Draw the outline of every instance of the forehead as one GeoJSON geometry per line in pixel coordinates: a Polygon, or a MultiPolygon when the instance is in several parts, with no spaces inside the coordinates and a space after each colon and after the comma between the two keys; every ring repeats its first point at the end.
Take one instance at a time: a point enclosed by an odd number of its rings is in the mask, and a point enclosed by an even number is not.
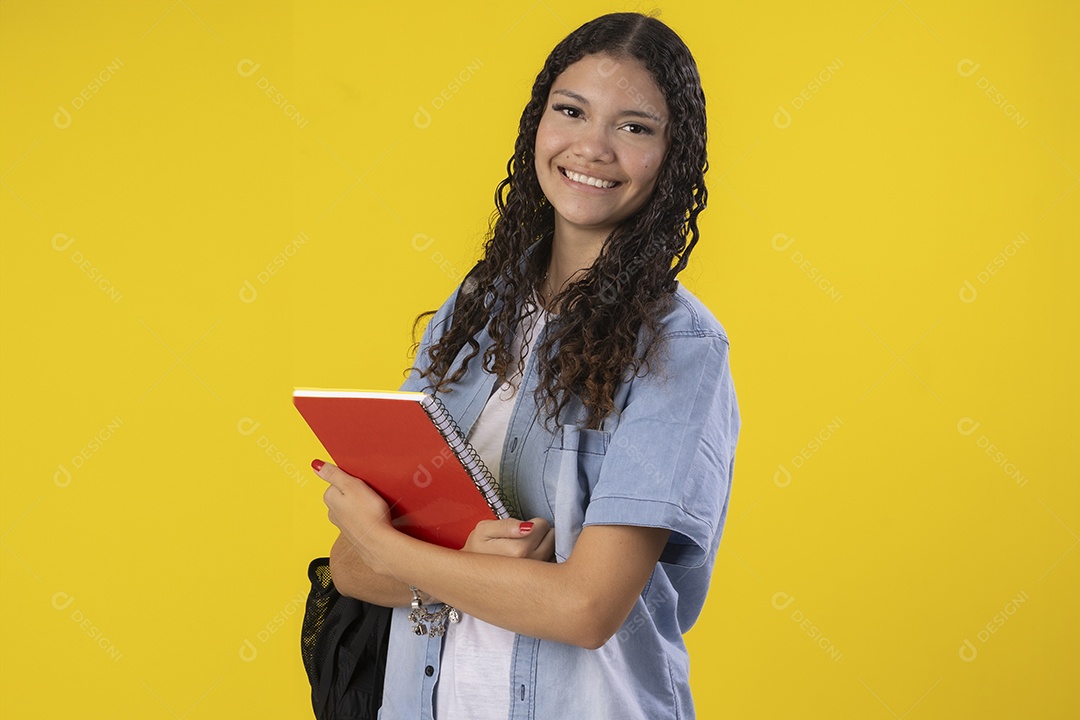
{"type": "Polygon", "coordinates": [[[619,109],[642,111],[666,120],[668,108],[663,93],[646,67],[637,59],[625,57],[618,58],[605,54],[586,56],[566,68],[553,82],[550,94],[556,94],[559,90],[572,92],[591,104],[607,104],[619,109]]]}

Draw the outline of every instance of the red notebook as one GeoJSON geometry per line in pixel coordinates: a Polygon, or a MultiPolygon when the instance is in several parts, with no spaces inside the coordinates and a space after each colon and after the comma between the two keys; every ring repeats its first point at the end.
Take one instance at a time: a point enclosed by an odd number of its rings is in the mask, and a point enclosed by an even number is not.
{"type": "Polygon", "coordinates": [[[454,549],[462,548],[478,521],[512,516],[510,505],[491,474],[437,397],[420,392],[381,392],[304,388],[295,388],[292,401],[338,467],[369,484],[390,506],[393,526],[413,537],[454,549]]]}

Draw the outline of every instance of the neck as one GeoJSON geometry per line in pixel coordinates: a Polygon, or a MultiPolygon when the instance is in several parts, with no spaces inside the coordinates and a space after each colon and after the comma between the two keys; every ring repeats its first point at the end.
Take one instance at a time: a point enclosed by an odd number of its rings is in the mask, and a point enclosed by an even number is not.
{"type": "Polygon", "coordinates": [[[549,305],[551,299],[591,267],[600,253],[607,235],[583,235],[560,232],[557,226],[552,242],[551,254],[545,280],[541,284],[541,293],[545,306],[549,305]]]}

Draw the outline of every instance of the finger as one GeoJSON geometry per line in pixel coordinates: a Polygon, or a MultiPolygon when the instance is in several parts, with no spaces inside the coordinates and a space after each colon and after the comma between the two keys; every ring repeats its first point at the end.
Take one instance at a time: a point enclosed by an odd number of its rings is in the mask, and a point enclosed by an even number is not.
{"type": "Polygon", "coordinates": [[[517,537],[516,534],[510,535],[521,521],[510,519],[501,519],[499,520],[483,520],[478,522],[475,527],[472,534],[478,539],[484,541],[509,537],[517,537]]]}
{"type": "Polygon", "coordinates": [[[498,520],[482,521],[476,526],[476,530],[487,539],[515,539],[527,537],[538,530],[538,521],[544,525],[539,528],[540,533],[546,530],[546,522],[541,519],[535,519],[531,521],[523,521],[513,518],[507,518],[498,520]]]}
{"type": "Polygon", "coordinates": [[[539,543],[531,557],[546,561],[553,557],[555,549],[555,532],[554,528],[548,528],[544,536],[543,540],[539,543]]]}
{"type": "Polygon", "coordinates": [[[343,495],[349,486],[349,479],[355,480],[355,478],[331,463],[317,459],[312,461],[311,465],[316,474],[322,479],[338,490],[343,495]]]}
{"type": "Polygon", "coordinates": [[[527,521],[519,522],[516,528],[516,536],[512,534],[506,539],[512,539],[519,545],[514,551],[515,556],[540,558],[540,546],[552,531],[549,523],[543,518],[536,517],[527,521]]]}
{"type": "Polygon", "coordinates": [[[324,492],[323,497],[324,504],[332,511],[338,504],[342,497],[341,491],[332,486],[328,486],[324,492]]]}
{"type": "Polygon", "coordinates": [[[519,531],[520,535],[518,540],[523,546],[519,552],[521,557],[539,558],[539,547],[544,541],[551,530],[549,523],[542,518],[534,518],[521,524],[519,531]],[[526,530],[529,526],[532,525],[530,529],[526,530]]]}
{"type": "Polygon", "coordinates": [[[518,537],[523,537],[527,535],[538,538],[542,538],[545,533],[550,529],[550,525],[544,518],[538,517],[534,517],[529,520],[521,523],[518,529],[518,537]]]}

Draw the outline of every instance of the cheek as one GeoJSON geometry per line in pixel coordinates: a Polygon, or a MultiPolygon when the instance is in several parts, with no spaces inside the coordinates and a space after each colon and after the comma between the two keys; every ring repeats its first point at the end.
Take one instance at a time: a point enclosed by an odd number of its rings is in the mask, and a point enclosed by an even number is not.
{"type": "Polygon", "coordinates": [[[648,194],[652,192],[655,187],[659,174],[656,166],[651,165],[642,165],[638,167],[636,175],[636,184],[641,192],[648,194]]]}
{"type": "Polygon", "coordinates": [[[537,162],[545,164],[550,161],[551,157],[555,150],[556,136],[553,134],[545,121],[541,121],[537,133],[534,150],[537,162]]]}
{"type": "Polygon", "coordinates": [[[639,167],[643,184],[650,185],[655,184],[658,178],[663,163],[664,157],[664,153],[657,153],[644,158],[642,163],[639,167]]]}
{"type": "Polygon", "coordinates": [[[551,131],[550,126],[545,127],[545,123],[541,120],[534,147],[534,169],[542,191],[546,194],[555,191],[557,180],[554,176],[553,163],[560,155],[561,148],[559,144],[558,134],[551,131]]]}

